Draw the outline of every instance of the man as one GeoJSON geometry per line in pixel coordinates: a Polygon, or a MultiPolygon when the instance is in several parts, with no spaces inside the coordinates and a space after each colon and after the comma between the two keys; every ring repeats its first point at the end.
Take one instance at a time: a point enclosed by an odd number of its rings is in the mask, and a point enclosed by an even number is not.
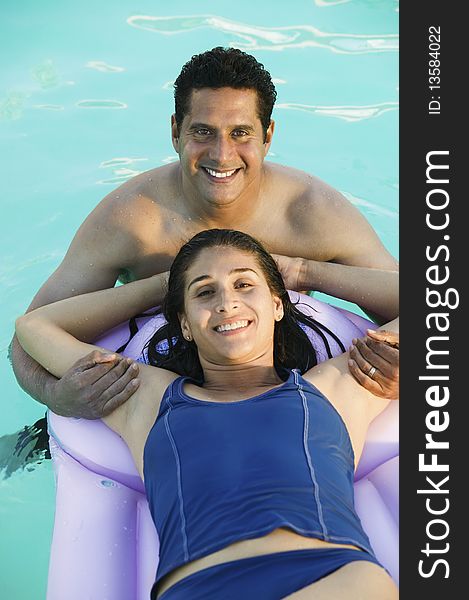
{"type": "MultiPolygon", "coordinates": [[[[172,141],[180,162],[153,169],[133,178],[105,197],[80,227],[63,261],[33,299],[30,309],[67,297],[113,286],[118,279],[125,282],[167,271],[179,247],[197,232],[209,228],[229,228],[242,230],[261,240],[269,251],[274,252],[288,288],[318,290],[356,303],[370,313],[374,313],[373,297],[362,299],[358,281],[371,268],[383,270],[390,296],[397,294],[397,262],[387,251],[363,216],[339,193],[320,180],[303,172],[265,161],[275,129],[270,115],[277,95],[269,74],[252,56],[235,49],[216,48],[192,58],[183,68],[175,83],[175,112],[171,121],[172,141]]],[[[138,385],[137,371],[130,369],[125,361],[103,362],[97,352],[80,361],[60,380],[56,380],[29,357],[14,339],[12,349],[14,371],[21,386],[32,396],[60,415],[98,418],[108,413],[130,396],[138,385]]],[[[398,380],[396,340],[367,339],[358,343],[353,355],[352,374],[367,388],[384,397],[396,397],[398,380]]],[[[397,316],[390,312],[376,316],[382,321],[397,316]]]]}

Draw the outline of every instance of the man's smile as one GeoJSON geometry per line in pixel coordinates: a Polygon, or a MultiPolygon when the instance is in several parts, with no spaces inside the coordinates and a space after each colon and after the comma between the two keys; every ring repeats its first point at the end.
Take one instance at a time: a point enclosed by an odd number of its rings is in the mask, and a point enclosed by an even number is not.
{"type": "Polygon", "coordinates": [[[240,168],[237,168],[229,170],[220,170],[202,166],[202,170],[205,172],[209,179],[209,180],[213,181],[217,183],[227,183],[233,180],[236,176],[240,168]]]}

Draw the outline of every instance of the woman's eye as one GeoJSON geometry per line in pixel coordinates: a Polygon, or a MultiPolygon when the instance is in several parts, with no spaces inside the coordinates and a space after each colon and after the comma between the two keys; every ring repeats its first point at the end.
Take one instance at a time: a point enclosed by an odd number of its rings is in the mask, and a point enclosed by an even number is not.
{"type": "Polygon", "coordinates": [[[201,291],[197,293],[196,297],[203,297],[208,295],[212,293],[212,290],[201,290],[201,291]]]}
{"type": "Polygon", "coordinates": [[[252,286],[253,285],[247,282],[241,282],[237,284],[237,287],[244,288],[248,288],[252,286]]]}

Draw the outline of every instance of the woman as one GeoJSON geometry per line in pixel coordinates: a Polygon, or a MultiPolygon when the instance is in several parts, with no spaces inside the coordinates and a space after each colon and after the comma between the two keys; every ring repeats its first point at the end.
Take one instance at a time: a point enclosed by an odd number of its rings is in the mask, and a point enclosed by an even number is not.
{"type": "MultiPolygon", "coordinates": [[[[210,230],[199,233],[180,250],[171,268],[164,314],[168,321],[165,344],[156,338],[149,352],[150,360],[166,368],[141,365],[139,387],[130,400],[104,419],[106,423],[126,441],[145,484],[150,507],[160,539],[160,558],[152,597],[162,600],[240,598],[271,600],[282,598],[336,598],[390,599],[397,597],[395,585],[376,560],[353,507],[353,470],[360,456],[369,423],[388,403],[364,390],[349,373],[347,353],[318,365],[306,336],[298,324],[299,313],[291,303],[273,258],[254,240],[244,233],[227,230],[210,230]]],[[[77,359],[90,352],[90,341],[101,332],[149,307],[160,280],[158,276],[116,288],[71,298],[38,309],[17,319],[17,336],[25,351],[59,378],[77,359]]],[[[386,327],[392,331],[397,325],[393,322],[386,327]]]]}

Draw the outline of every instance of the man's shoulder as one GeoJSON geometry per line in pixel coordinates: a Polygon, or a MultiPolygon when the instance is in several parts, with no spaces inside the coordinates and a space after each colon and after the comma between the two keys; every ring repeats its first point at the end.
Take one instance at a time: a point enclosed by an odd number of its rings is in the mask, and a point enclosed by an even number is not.
{"type": "Polygon", "coordinates": [[[163,165],[143,172],[129,179],[107,194],[99,203],[90,215],[94,223],[99,223],[104,227],[121,228],[127,230],[139,226],[141,219],[157,218],[168,199],[174,199],[175,192],[173,182],[174,165],[163,165]]]}
{"type": "Polygon", "coordinates": [[[315,175],[292,167],[268,162],[268,183],[267,187],[270,197],[275,197],[278,202],[284,204],[285,216],[295,227],[315,227],[319,224],[324,227],[331,213],[340,214],[349,203],[339,191],[315,175]]]}
{"type": "Polygon", "coordinates": [[[343,197],[337,190],[317,176],[303,170],[277,163],[270,162],[266,162],[266,173],[269,186],[277,190],[289,201],[296,201],[300,199],[310,204],[322,204],[326,198],[335,195],[343,197]]]}

